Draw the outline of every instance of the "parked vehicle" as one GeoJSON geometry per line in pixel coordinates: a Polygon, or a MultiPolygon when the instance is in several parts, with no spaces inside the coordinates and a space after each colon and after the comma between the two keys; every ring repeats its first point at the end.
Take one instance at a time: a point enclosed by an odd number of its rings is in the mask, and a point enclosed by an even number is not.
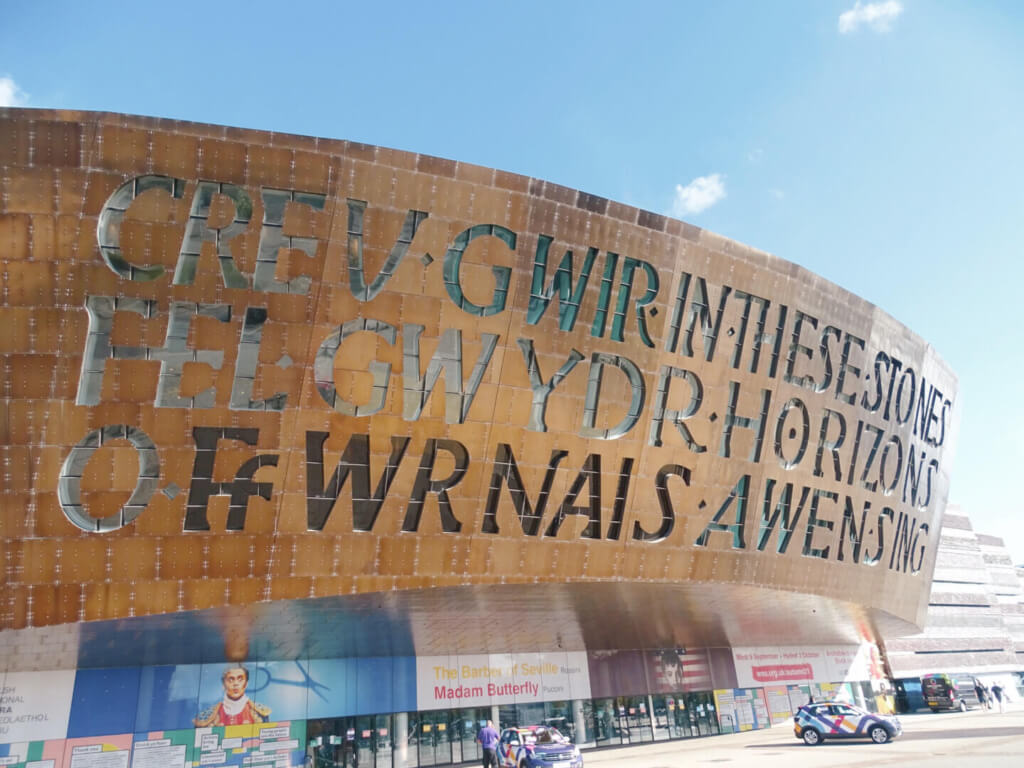
{"type": "Polygon", "coordinates": [[[555,728],[543,724],[523,727],[504,729],[498,747],[498,760],[500,768],[583,768],[583,759],[578,748],[555,728]]]}
{"type": "Polygon", "coordinates": [[[844,738],[869,738],[873,743],[882,744],[902,734],[902,728],[899,718],[869,713],[855,706],[840,702],[810,704],[800,707],[794,718],[794,731],[797,738],[812,746],[818,745],[827,739],[844,738]]]}
{"type": "Polygon", "coordinates": [[[983,706],[976,691],[977,681],[973,677],[966,675],[931,674],[921,677],[922,694],[928,707],[933,711],[958,709],[962,711],[975,707],[983,706]]]}

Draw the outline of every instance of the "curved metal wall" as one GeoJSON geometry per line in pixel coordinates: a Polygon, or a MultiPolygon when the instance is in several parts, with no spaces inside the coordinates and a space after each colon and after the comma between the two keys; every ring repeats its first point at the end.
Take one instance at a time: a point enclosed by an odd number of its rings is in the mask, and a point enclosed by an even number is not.
{"type": "Polygon", "coordinates": [[[3,410],[2,566],[5,576],[0,625],[7,629],[323,596],[470,585],[626,582],[637,597],[643,584],[759,588],[847,603],[915,624],[922,620],[948,487],[957,380],[929,345],[877,308],[793,264],[683,223],[549,183],[458,162],[352,143],[118,115],[0,109],[3,410]]]}

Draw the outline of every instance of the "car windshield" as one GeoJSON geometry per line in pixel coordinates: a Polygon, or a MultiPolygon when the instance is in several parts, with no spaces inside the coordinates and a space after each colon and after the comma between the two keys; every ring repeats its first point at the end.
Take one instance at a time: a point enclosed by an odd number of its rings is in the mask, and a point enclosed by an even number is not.
{"type": "Polygon", "coordinates": [[[543,744],[562,743],[564,739],[557,729],[549,727],[538,727],[524,737],[529,743],[543,744]]]}

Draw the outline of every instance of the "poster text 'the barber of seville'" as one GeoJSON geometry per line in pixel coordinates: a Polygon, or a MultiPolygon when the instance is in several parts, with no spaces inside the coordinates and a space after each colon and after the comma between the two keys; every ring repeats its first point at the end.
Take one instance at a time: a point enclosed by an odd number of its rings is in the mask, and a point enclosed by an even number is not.
{"type": "MultiPolygon", "coordinates": [[[[415,533],[425,512],[436,509],[443,532],[463,531],[451,501],[472,462],[484,462],[490,479],[479,534],[499,533],[499,504],[510,499],[524,536],[556,537],[568,518],[576,517],[580,538],[659,543],[671,537],[681,513],[701,518],[685,545],[775,552],[918,572],[924,560],[939,482],[940,454],[951,427],[953,383],[926,377],[924,353],[875,348],[839,322],[758,293],[756,284],[716,284],[683,260],[668,274],[637,254],[558,246],[551,236],[526,237],[496,222],[455,227],[441,259],[413,246],[429,211],[384,214],[355,198],[334,201],[321,194],[261,188],[256,202],[244,188],[226,183],[143,176],[130,179],[110,196],[99,218],[98,246],[105,263],[121,278],[119,295],[89,295],[86,304],[89,328],[75,402],[84,407],[99,406],[109,359],[148,361],[139,371],[158,377],[154,408],[190,408],[196,452],[184,515],[184,531],[210,530],[206,507],[212,496],[230,496],[227,530],[244,530],[250,497],[273,497],[279,454],[262,452],[244,462],[230,482],[212,480],[217,448],[236,441],[258,448],[259,428],[203,425],[202,412],[214,407],[279,414],[297,406],[286,391],[254,397],[262,388],[260,353],[264,331],[275,322],[274,300],[313,302],[319,285],[311,274],[296,274],[295,264],[321,265],[328,242],[297,231],[292,215],[346,217],[343,280],[360,311],[311,344],[314,359],[278,361],[312,370],[320,407],[344,416],[345,435],[311,429],[305,436],[308,530],[317,531],[348,506],[352,531],[372,531],[399,472],[414,474],[400,530],[415,533]],[[472,456],[457,436],[472,418],[480,383],[492,376],[498,344],[508,345],[499,378],[518,365],[533,391],[527,420],[519,426],[528,433],[547,433],[548,400],[569,377],[586,377],[586,395],[575,429],[590,451],[585,456],[559,449],[528,461],[546,466],[541,487],[526,487],[520,468],[526,458],[498,440],[490,456],[472,456]],[[456,311],[481,319],[510,312],[510,296],[527,294],[524,323],[514,339],[441,327],[431,353],[422,343],[425,325],[375,315],[399,266],[414,259],[427,276],[441,272],[446,299],[456,311]],[[174,269],[134,261],[140,254],[121,249],[120,230],[126,213],[143,193],[189,203],[174,269]],[[366,366],[374,385],[367,403],[348,402],[336,389],[335,364],[353,338],[364,334],[401,351],[402,371],[376,359],[366,366]],[[205,348],[192,322],[201,317],[236,329],[238,352],[230,385],[184,394],[181,387],[185,362],[221,370],[225,349],[205,348]],[[393,409],[408,423],[419,421],[431,398],[443,399],[446,435],[422,438],[393,434],[388,458],[371,456],[367,417],[393,409]],[[476,280],[468,294],[490,296],[479,304],[468,296],[464,254],[480,244],[528,267],[515,287],[510,266],[491,266],[486,290],[476,280]],[[119,346],[110,341],[114,322],[167,322],[164,346],[119,346]],[[363,252],[370,225],[387,228],[392,247],[377,275],[369,275],[363,252]],[[570,332],[601,350],[569,349],[553,364],[548,340],[570,332]],[[729,484],[712,483],[696,474],[710,460],[736,467],[729,484]],[[258,247],[254,270],[247,274],[238,267],[243,233],[258,247]],[[618,376],[630,403],[603,403],[601,388],[618,376]],[[639,455],[608,454],[600,448],[629,435],[639,455]],[[140,298],[130,295],[154,281],[166,281],[165,299],[140,298]],[[325,442],[343,440],[342,456],[333,469],[325,456],[325,442]],[[558,473],[573,478],[563,499],[551,496],[558,473]],[[207,288],[220,302],[196,302],[194,288],[207,288]],[[434,465],[441,454],[453,471],[436,478],[434,465]],[[215,204],[234,211],[217,226],[215,204]],[[647,512],[626,517],[628,498],[647,512]],[[651,472],[638,472],[642,452],[651,472]],[[716,487],[717,497],[693,490],[716,487]]],[[[138,425],[120,424],[93,430],[69,452],[58,492],[68,520],[87,530],[112,530],[135,520],[161,486],[159,448],[138,425]],[[138,486],[115,520],[89,516],[79,496],[81,471],[95,450],[108,439],[127,439],[140,455],[138,486]]]]}

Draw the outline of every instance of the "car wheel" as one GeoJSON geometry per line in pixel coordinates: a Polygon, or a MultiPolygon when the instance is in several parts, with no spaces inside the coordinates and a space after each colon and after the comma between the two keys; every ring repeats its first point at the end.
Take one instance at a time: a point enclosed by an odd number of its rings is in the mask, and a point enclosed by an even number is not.
{"type": "Polygon", "coordinates": [[[964,700],[960,700],[959,705],[959,710],[962,712],[966,712],[968,708],[966,703],[964,700]]]}
{"type": "Polygon", "coordinates": [[[808,727],[803,730],[802,734],[802,738],[805,744],[812,746],[819,745],[823,740],[821,734],[814,728],[808,727]]]}
{"type": "Polygon", "coordinates": [[[877,744],[883,744],[889,741],[890,736],[888,731],[882,725],[876,725],[870,729],[869,734],[872,741],[877,744]]]}

